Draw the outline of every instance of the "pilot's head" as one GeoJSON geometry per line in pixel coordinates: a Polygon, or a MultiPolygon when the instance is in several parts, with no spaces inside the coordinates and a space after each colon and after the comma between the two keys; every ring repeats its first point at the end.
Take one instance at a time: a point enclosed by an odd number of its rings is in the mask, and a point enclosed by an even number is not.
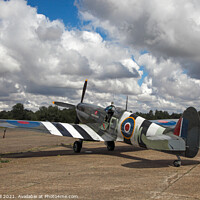
{"type": "Polygon", "coordinates": [[[111,102],[111,105],[114,105],[114,102],[111,102]]]}

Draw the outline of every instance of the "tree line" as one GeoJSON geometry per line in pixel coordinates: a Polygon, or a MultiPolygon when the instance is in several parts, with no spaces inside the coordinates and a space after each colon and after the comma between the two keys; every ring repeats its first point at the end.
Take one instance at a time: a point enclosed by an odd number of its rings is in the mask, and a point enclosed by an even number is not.
{"type": "MultiPolygon", "coordinates": [[[[44,106],[40,107],[38,111],[34,112],[30,110],[24,108],[24,104],[18,103],[17,104],[13,106],[11,111],[1,111],[0,114],[0,119],[11,119],[22,120],[43,121],[48,121],[61,122],[74,123],[76,118],[76,114],[75,110],[71,109],[60,109],[56,106],[52,106],[46,107],[44,106]]],[[[151,110],[147,113],[136,112],[136,115],[138,115],[146,119],[152,120],[161,119],[179,119],[181,115],[180,113],[174,113],[170,114],[166,111],[161,111],[157,110],[154,112],[151,110]]],[[[200,116],[200,110],[198,113],[199,113],[200,116]]]]}
{"type": "Polygon", "coordinates": [[[156,110],[155,113],[151,110],[147,113],[136,112],[136,114],[146,119],[150,120],[165,119],[179,119],[181,117],[182,113],[174,113],[170,114],[166,111],[162,111],[156,110]]]}
{"type": "Polygon", "coordinates": [[[60,109],[56,106],[52,106],[46,107],[44,106],[40,107],[38,111],[34,112],[30,110],[26,109],[24,109],[24,105],[20,103],[17,103],[17,104],[13,106],[11,111],[1,111],[0,114],[0,119],[9,119],[22,120],[41,121],[45,121],[64,122],[71,123],[75,122],[76,114],[75,110],[69,109],[60,109]]]}

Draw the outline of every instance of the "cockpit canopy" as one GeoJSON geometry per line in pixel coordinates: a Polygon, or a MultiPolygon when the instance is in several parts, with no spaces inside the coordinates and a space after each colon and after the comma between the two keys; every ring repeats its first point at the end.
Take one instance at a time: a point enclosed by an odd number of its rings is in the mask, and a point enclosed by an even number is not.
{"type": "MultiPolygon", "coordinates": [[[[78,104],[76,109],[77,113],[77,114],[79,118],[82,123],[102,123],[104,121],[107,114],[107,110],[105,109],[109,109],[109,106],[105,108],[100,107],[100,106],[93,105],[91,104],[81,103],[79,104],[78,104]]],[[[117,118],[118,118],[122,115],[125,110],[122,109],[118,107],[114,107],[113,112],[114,110],[113,116],[117,118]]]]}

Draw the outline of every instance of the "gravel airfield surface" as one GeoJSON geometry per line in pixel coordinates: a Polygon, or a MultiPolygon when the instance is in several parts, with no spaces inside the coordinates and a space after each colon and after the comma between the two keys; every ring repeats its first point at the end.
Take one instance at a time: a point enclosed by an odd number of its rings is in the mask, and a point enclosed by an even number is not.
{"type": "Polygon", "coordinates": [[[144,199],[177,199],[183,200],[200,199],[200,153],[193,159],[182,158],[182,166],[178,168],[173,167],[173,161],[177,158],[175,156],[151,150],[147,150],[121,143],[116,143],[115,151],[109,152],[103,142],[84,142],[81,154],[73,153],[72,146],[75,140],[71,138],[54,136],[35,132],[9,129],[6,134],[6,139],[2,138],[4,129],[0,129],[0,199],[100,199],[104,200],[111,199],[121,200],[144,199]]]}

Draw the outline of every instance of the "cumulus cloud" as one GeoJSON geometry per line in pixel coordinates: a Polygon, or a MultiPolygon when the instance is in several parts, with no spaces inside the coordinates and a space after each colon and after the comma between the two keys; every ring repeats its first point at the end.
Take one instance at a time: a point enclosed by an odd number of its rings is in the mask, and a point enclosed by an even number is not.
{"type": "Polygon", "coordinates": [[[145,0],[138,1],[136,0],[131,1],[126,0],[122,1],[106,0],[81,0],[77,3],[83,20],[89,21],[94,28],[101,27],[108,33],[110,37],[115,39],[126,45],[130,46],[135,49],[142,50],[149,50],[154,56],[167,58],[170,57],[179,61],[183,67],[187,69],[191,76],[195,75],[197,79],[195,71],[198,71],[198,78],[200,78],[200,71],[198,66],[200,63],[199,54],[200,50],[200,46],[195,44],[200,43],[200,15],[199,11],[200,7],[200,2],[195,0],[190,1],[184,0],[179,1],[167,0],[162,1],[156,0],[149,1],[145,0]]]}
{"type": "MultiPolygon", "coordinates": [[[[118,93],[127,94],[137,94],[141,91],[136,81],[141,78],[140,68],[132,59],[132,54],[125,48],[111,41],[106,41],[97,33],[93,31],[79,30],[76,29],[68,30],[62,22],[58,20],[50,21],[46,16],[37,13],[37,9],[29,6],[25,0],[14,0],[6,1],[0,0],[0,87],[1,91],[0,95],[1,107],[3,110],[3,104],[5,109],[17,102],[24,103],[28,108],[35,109],[42,105],[49,105],[52,100],[59,100],[66,101],[77,104],[80,100],[82,87],[84,79],[88,78],[90,82],[89,88],[94,94],[88,93],[88,101],[102,103],[97,99],[101,96],[112,97],[113,89],[118,93]]],[[[107,98],[107,103],[111,100],[107,98]]]]}
{"type": "Polygon", "coordinates": [[[168,110],[172,108],[174,109],[177,108],[180,110],[192,105],[198,108],[200,100],[200,81],[196,79],[190,77],[184,72],[179,63],[175,63],[170,60],[158,59],[149,54],[144,54],[139,57],[138,63],[145,66],[149,73],[149,76],[145,77],[144,81],[141,87],[143,94],[138,96],[140,98],[144,96],[146,97],[144,99],[152,100],[151,101],[150,105],[155,108],[152,104],[152,102],[161,102],[164,104],[157,104],[157,106],[164,108],[168,105],[168,110]],[[186,102],[190,102],[190,105],[188,103],[186,102]]]}
{"type": "Polygon", "coordinates": [[[163,109],[171,111],[182,111],[188,106],[196,106],[199,110],[200,92],[200,58],[199,54],[200,26],[199,2],[194,0],[189,2],[185,0],[178,1],[168,0],[159,1],[155,0],[128,1],[100,0],[80,0],[76,2],[83,25],[82,29],[67,29],[61,20],[50,21],[45,15],[36,13],[38,9],[28,6],[26,0],[14,0],[6,1],[0,0],[0,109],[7,109],[19,102],[24,103],[26,108],[35,109],[43,105],[47,106],[54,100],[77,104],[80,100],[84,79],[89,78],[88,90],[85,97],[86,102],[106,106],[109,102],[114,100],[117,105],[125,108],[126,95],[129,95],[129,110],[147,112],[151,109],[163,109]],[[107,34],[106,40],[95,30],[99,28],[107,34]],[[141,78],[142,84],[137,84],[141,78]]]}
{"type": "Polygon", "coordinates": [[[137,101],[136,107],[140,106],[147,109],[158,109],[166,108],[169,110],[173,109],[181,111],[188,105],[197,107],[199,109],[200,94],[199,90],[200,82],[200,57],[199,53],[200,51],[198,43],[200,42],[200,16],[199,11],[200,5],[199,1],[194,0],[190,1],[183,0],[179,1],[167,0],[162,1],[156,0],[126,1],[102,0],[80,0],[75,2],[83,21],[87,22],[87,28],[93,30],[100,28],[104,30],[108,38],[113,40],[129,48],[139,66],[143,66],[146,71],[140,72],[140,76],[147,74],[141,86],[141,92],[136,97],[132,97],[132,101],[137,101]],[[141,55],[144,50],[147,54],[141,55]]]}
{"type": "Polygon", "coordinates": [[[12,57],[12,52],[8,52],[8,51],[5,47],[0,45],[0,66],[1,66],[0,70],[0,74],[3,74],[7,72],[12,72],[19,71],[20,69],[20,65],[16,59],[12,57]],[[8,64],[9,62],[9,66],[8,68],[8,64]]]}
{"type": "Polygon", "coordinates": [[[139,57],[138,61],[141,65],[145,65],[147,69],[149,72],[152,87],[156,87],[155,93],[157,93],[161,96],[167,98],[167,94],[170,97],[183,99],[186,100],[192,100],[199,99],[200,93],[199,89],[200,85],[200,81],[192,78],[188,77],[188,75],[184,73],[179,63],[173,63],[170,59],[166,60],[160,59],[160,61],[159,61],[154,57],[148,54],[146,54],[139,57]]]}
{"type": "Polygon", "coordinates": [[[61,37],[64,31],[64,27],[63,23],[62,23],[59,21],[55,21],[51,22],[43,16],[40,17],[44,20],[41,20],[40,25],[35,31],[37,34],[40,40],[44,40],[44,41],[48,40],[52,41],[61,39],[61,37]]]}

